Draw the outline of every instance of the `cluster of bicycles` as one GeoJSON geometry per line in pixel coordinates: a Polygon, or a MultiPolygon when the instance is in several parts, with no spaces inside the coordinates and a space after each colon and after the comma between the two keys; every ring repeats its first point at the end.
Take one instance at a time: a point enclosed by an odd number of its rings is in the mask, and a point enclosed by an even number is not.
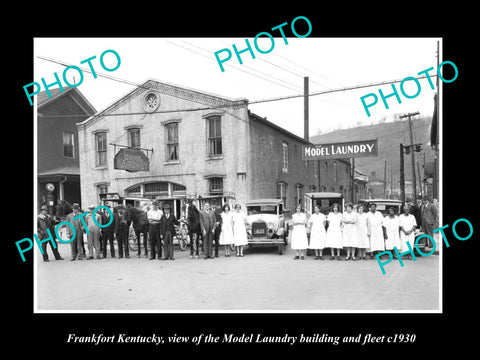
{"type": "MultiPolygon", "coordinates": [[[[173,238],[173,244],[178,246],[181,251],[185,251],[189,245],[194,247],[193,251],[196,252],[196,242],[191,243],[187,225],[186,222],[180,220],[178,226],[175,226],[176,233],[173,238]]],[[[129,234],[128,243],[130,251],[138,251],[138,243],[136,240],[136,236],[132,226],[130,226],[129,230],[129,234]]],[[[140,234],[140,247],[144,246],[144,242],[145,240],[143,234],[140,234]]],[[[199,246],[202,247],[202,237],[199,240],[199,246]]],[[[229,248],[233,251],[235,249],[232,243],[229,248]]],[[[147,249],[150,250],[150,245],[147,241],[147,249]]]]}

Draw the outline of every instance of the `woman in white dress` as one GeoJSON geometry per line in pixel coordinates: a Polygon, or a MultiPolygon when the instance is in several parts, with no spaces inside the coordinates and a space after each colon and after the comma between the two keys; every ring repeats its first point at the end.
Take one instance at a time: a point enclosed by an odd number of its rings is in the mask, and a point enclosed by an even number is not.
{"type": "Polygon", "coordinates": [[[356,222],[357,224],[357,214],[353,210],[353,204],[349,202],[346,206],[346,210],[343,214],[342,221],[343,227],[342,231],[343,239],[343,247],[346,248],[346,256],[345,260],[349,260],[351,255],[352,260],[356,260],[355,255],[355,250],[358,246],[358,240],[356,222]]]}
{"type": "Polygon", "coordinates": [[[376,204],[372,203],[370,206],[370,210],[367,215],[367,234],[369,238],[370,242],[370,252],[374,254],[376,252],[385,251],[385,240],[384,242],[385,234],[385,230],[383,226],[383,216],[381,212],[376,211],[376,204]]]}
{"type": "MultiPolygon", "coordinates": [[[[415,217],[410,212],[410,206],[405,204],[404,208],[404,213],[399,216],[400,238],[401,251],[404,252],[408,251],[409,249],[406,242],[409,242],[411,247],[414,248],[415,238],[415,230],[417,223],[415,217]]],[[[409,254],[404,257],[409,260],[412,259],[411,255],[409,254]]]]}
{"type": "Polygon", "coordinates": [[[232,213],[230,211],[230,207],[227,203],[223,207],[223,212],[221,213],[222,223],[220,236],[219,241],[220,245],[225,245],[225,257],[230,257],[230,244],[234,244],[233,221],[232,213]]]}
{"type": "Polygon", "coordinates": [[[341,228],[342,224],[342,215],[339,204],[335,203],[332,207],[332,212],[329,213],[327,217],[328,227],[326,235],[325,247],[329,247],[331,250],[331,255],[330,260],[336,259],[340,261],[340,251],[343,247],[342,232],[341,228]],[[338,255],[334,256],[334,249],[337,249],[337,254],[338,255]]]}
{"type": "Polygon", "coordinates": [[[395,248],[400,249],[400,245],[399,220],[395,213],[395,209],[391,206],[388,210],[388,216],[384,217],[383,224],[386,230],[386,234],[387,236],[385,242],[385,250],[392,250],[395,248]]]}
{"type": "Polygon", "coordinates": [[[301,212],[301,205],[296,205],[296,213],[292,215],[292,223],[293,227],[291,248],[296,250],[296,255],[294,258],[295,260],[300,258],[300,259],[304,260],[305,253],[308,246],[308,240],[306,230],[307,219],[306,214],[301,212]]]}
{"type": "Polygon", "coordinates": [[[366,254],[366,250],[370,247],[369,239],[367,235],[367,215],[364,211],[364,206],[360,204],[357,207],[357,222],[356,227],[357,225],[358,248],[358,253],[359,259],[367,260],[366,254]]]}
{"type": "Polygon", "coordinates": [[[236,203],[235,207],[235,211],[232,215],[233,225],[234,243],[236,247],[236,256],[243,257],[243,252],[244,246],[248,244],[246,229],[246,218],[245,214],[241,210],[241,205],[236,203]]]}
{"type": "Polygon", "coordinates": [[[310,228],[310,240],[308,248],[315,250],[315,260],[323,260],[323,250],[325,246],[325,242],[326,234],[325,227],[326,219],[325,215],[321,213],[318,205],[314,205],[314,213],[309,217],[308,224],[310,228]]]}

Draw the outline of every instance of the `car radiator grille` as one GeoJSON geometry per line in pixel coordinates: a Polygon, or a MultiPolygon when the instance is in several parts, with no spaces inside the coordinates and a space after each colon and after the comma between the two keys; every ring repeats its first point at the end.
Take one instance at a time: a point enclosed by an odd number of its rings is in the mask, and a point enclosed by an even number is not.
{"type": "Polygon", "coordinates": [[[266,237],[267,233],[267,226],[265,222],[253,222],[252,225],[252,237],[266,237]]]}

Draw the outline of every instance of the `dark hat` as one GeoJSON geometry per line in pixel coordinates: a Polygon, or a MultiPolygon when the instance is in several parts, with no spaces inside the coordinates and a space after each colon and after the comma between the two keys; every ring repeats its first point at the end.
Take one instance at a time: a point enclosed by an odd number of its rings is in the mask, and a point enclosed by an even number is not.
{"type": "Polygon", "coordinates": [[[170,206],[167,202],[167,204],[165,204],[163,208],[165,209],[169,209],[170,211],[170,206]]]}
{"type": "Polygon", "coordinates": [[[41,206],[40,210],[47,210],[48,212],[48,206],[46,205],[42,205],[44,206],[41,206]]]}

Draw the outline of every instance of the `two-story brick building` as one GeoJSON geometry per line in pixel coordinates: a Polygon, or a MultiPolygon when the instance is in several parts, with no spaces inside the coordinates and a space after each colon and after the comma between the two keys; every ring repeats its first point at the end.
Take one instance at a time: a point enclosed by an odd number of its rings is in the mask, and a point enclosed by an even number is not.
{"type": "Polygon", "coordinates": [[[236,202],[243,204],[248,200],[262,198],[284,198],[289,209],[303,199],[304,192],[315,191],[319,187],[318,177],[324,170],[318,168],[318,161],[302,161],[302,145],[310,143],[263,118],[248,111],[248,99],[232,99],[154,80],[149,80],[95,115],[78,124],[82,201],[84,207],[90,204],[100,204],[102,193],[115,193],[126,202],[138,204],[135,199],[158,199],[161,203],[170,202],[177,215],[187,198],[214,195],[234,196],[236,202]]]}
{"type": "Polygon", "coordinates": [[[51,213],[59,200],[66,200],[71,203],[81,201],[78,139],[76,123],[86,119],[96,113],[95,109],[78,89],[68,87],[62,92],[59,88],[50,90],[50,98],[44,90],[37,95],[37,206],[48,205],[51,213]]]}

